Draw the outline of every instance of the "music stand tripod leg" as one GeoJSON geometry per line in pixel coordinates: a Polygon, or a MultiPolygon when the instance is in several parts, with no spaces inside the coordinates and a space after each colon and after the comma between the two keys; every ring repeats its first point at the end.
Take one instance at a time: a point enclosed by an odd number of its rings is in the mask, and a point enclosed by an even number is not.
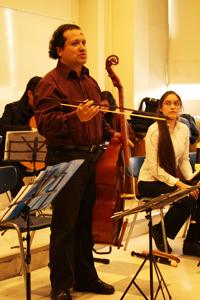
{"type": "Polygon", "coordinates": [[[170,294],[166,284],[160,270],[153,254],[152,239],[153,239],[152,232],[152,217],[151,213],[152,211],[150,208],[147,212],[147,217],[149,220],[149,253],[150,271],[150,299],[152,300],[156,299],[159,290],[161,290],[163,297],[163,299],[166,299],[165,296],[163,288],[164,285],[164,287],[168,295],[169,299],[171,299],[172,298],[170,294]],[[153,266],[155,270],[155,271],[158,281],[158,287],[154,297],[153,278],[153,266]],[[163,286],[162,285],[163,283],[163,286]]]}
{"type": "Polygon", "coordinates": [[[163,285],[166,290],[167,294],[170,300],[172,298],[158,266],[156,262],[155,258],[153,254],[152,243],[152,219],[151,210],[150,208],[147,212],[147,219],[149,219],[149,253],[144,259],[141,265],[137,271],[135,275],[131,281],[120,299],[121,300],[123,299],[133,283],[146,300],[148,300],[147,296],[146,296],[142,290],[137,284],[135,281],[137,277],[147,260],[148,258],[149,260],[149,267],[150,287],[150,300],[153,300],[157,298],[157,294],[161,289],[162,295],[164,300],[166,299],[164,294],[163,285]],[[158,281],[158,287],[155,294],[155,298],[154,296],[153,277],[153,269],[154,267],[155,271],[158,281]]]}
{"type": "Polygon", "coordinates": [[[26,219],[27,227],[26,242],[27,246],[26,255],[25,261],[27,266],[26,279],[26,300],[31,300],[31,274],[30,267],[31,259],[30,242],[31,239],[30,234],[30,210],[29,206],[26,205],[23,210],[25,221],[26,219]]]}
{"type": "Polygon", "coordinates": [[[137,271],[135,275],[127,287],[122,296],[120,299],[121,300],[124,298],[130,288],[133,283],[141,293],[142,295],[143,293],[144,298],[148,300],[148,299],[141,289],[140,288],[135,282],[135,280],[139,273],[143,267],[147,259],[147,256],[143,261],[143,262],[137,271]]]}

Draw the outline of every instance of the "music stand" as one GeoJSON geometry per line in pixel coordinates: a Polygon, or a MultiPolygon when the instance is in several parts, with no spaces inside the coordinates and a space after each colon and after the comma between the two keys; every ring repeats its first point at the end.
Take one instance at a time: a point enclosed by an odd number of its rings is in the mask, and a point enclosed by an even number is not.
{"type": "Polygon", "coordinates": [[[83,162],[85,160],[79,159],[70,161],[62,163],[52,166],[48,166],[45,170],[40,172],[34,183],[29,185],[22,190],[6,209],[2,213],[0,217],[0,221],[1,223],[10,221],[21,216],[26,220],[27,226],[27,230],[26,241],[27,245],[26,258],[26,264],[27,268],[26,277],[26,299],[29,300],[31,299],[31,285],[30,264],[31,260],[30,243],[30,212],[35,212],[44,209],[49,206],[59,192],[67,183],[83,162]]]}
{"type": "Polygon", "coordinates": [[[7,131],[6,134],[6,138],[4,156],[4,160],[15,161],[25,162],[29,162],[33,163],[33,171],[35,175],[36,173],[36,162],[44,162],[46,154],[46,142],[45,138],[36,131],[7,131]]]}
{"type": "Polygon", "coordinates": [[[149,222],[149,253],[144,259],[141,265],[120,299],[122,300],[125,296],[132,284],[134,284],[139,291],[143,296],[144,298],[148,300],[147,296],[146,296],[142,290],[135,281],[139,273],[148,259],[149,259],[150,273],[149,271],[150,281],[150,300],[155,300],[160,290],[162,291],[163,299],[167,299],[165,297],[163,286],[166,290],[167,294],[170,300],[172,298],[159,268],[157,264],[153,253],[152,244],[152,210],[162,208],[167,205],[174,203],[186,196],[192,191],[199,188],[199,185],[197,185],[184,190],[177,190],[171,193],[163,194],[157,197],[153,198],[147,202],[142,201],[143,203],[132,209],[124,210],[126,211],[116,212],[112,217],[112,219],[117,219],[133,214],[141,212],[146,211],[149,222]],[[158,287],[155,294],[155,298],[154,299],[153,276],[153,266],[158,280],[158,287]]]}

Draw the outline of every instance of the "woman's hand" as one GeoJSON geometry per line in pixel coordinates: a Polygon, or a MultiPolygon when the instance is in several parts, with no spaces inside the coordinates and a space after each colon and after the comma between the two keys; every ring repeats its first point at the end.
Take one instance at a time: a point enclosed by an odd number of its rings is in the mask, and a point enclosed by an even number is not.
{"type": "MultiPolygon", "coordinates": [[[[121,138],[121,133],[119,132],[114,132],[113,137],[117,138],[121,138]]],[[[128,146],[131,146],[129,147],[134,148],[134,143],[129,139],[126,141],[128,142],[128,146]]]]}
{"type": "Polygon", "coordinates": [[[197,200],[199,197],[199,189],[196,189],[191,192],[190,193],[191,197],[192,196],[197,200]]]}
{"type": "Polygon", "coordinates": [[[116,131],[115,133],[114,131],[113,138],[121,138],[121,133],[116,131]]]}
{"type": "MultiPolygon", "coordinates": [[[[182,189],[187,189],[192,187],[193,186],[184,183],[179,180],[176,184],[176,186],[182,189]]],[[[190,192],[191,197],[192,196],[197,200],[199,196],[199,189],[196,189],[190,192]]]]}
{"type": "Polygon", "coordinates": [[[135,145],[134,144],[129,138],[128,141],[128,145],[132,148],[134,148],[135,145]]]}

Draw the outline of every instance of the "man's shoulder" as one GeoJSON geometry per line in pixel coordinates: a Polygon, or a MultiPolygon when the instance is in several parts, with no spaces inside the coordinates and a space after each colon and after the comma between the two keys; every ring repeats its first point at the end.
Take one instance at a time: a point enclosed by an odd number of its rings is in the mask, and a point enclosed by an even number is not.
{"type": "Polygon", "coordinates": [[[41,81],[46,80],[50,78],[54,78],[58,73],[58,69],[56,68],[53,69],[46,73],[42,79],[41,80],[41,81]]]}

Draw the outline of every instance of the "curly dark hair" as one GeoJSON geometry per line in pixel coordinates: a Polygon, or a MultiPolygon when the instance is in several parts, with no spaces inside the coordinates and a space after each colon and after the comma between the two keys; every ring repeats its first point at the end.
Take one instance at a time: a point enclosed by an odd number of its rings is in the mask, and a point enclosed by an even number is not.
{"type": "Polygon", "coordinates": [[[58,59],[59,57],[57,51],[57,47],[59,47],[63,48],[66,40],[63,35],[64,32],[68,30],[80,29],[81,28],[77,25],[73,24],[63,24],[58,27],[53,34],[51,39],[49,43],[49,57],[54,59],[58,59]]]}

